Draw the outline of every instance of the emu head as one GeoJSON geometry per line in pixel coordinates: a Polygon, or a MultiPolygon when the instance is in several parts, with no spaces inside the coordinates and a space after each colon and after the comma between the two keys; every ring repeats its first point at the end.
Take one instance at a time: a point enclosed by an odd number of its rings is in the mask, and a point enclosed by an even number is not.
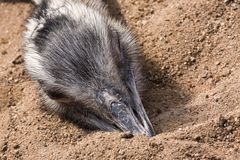
{"type": "Polygon", "coordinates": [[[135,134],[145,134],[150,136],[155,135],[152,126],[145,111],[138,92],[136,83],[139,75],[137,63],[138,50],[134,39],[130,34],[129,30],[113,20],[107,20],[102,17],[95,18],[91,20],[81,20],[76,21],[66,16],[59,16],[51,19],[47,19],[43,27],[38,30],[33,40],[34,51],[26,54],[26,65],[30,75],[38,81],[45,96],[45,99],[50,106],[69,113],[76,118],[98,128],[109,131],[118,130],[135,134]]]}

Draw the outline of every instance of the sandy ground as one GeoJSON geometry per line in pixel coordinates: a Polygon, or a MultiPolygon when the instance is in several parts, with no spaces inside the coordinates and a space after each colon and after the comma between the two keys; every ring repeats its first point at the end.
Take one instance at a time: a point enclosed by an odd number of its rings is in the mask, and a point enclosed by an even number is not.
{"type": "Polygon", "coordinates": [[[157,135],[151,138],[142,135],[127,139],[122,137],[120,133],[114,133],[85,130],[55,115],[49,114],[40,109],[41,104],[37,92],[36,86],[24,71],[23,51],[22,47],[23,41],[22,36],[25,22],[33,7],[31,3],[24,1],[7,1],[0,0],[0,160],[13,159],[168,159],[200,159],[218,160],[223,159],[235,160],[240,159],[240,28],[240,1],[228,0],[227,4],[222,0],[118,0],[117,2],[110,0],[110,9],[116,18],[121,18],[130,26],[138,38],[145,60],[146,75],[149,82],[148,88],[143,98],[144,104],[156,131],[157,135]]]}

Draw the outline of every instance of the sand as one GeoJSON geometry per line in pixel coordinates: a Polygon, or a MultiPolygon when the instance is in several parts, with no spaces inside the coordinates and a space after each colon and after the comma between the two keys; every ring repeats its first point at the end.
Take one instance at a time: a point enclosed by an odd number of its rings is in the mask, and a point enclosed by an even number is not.
{"type": "Polygon", "coordinates": [[[42,110],[36,85],[29,77],[25,71],[23,57],[23,38],[24,25],[34,6],[27,1],[2,1],[0,3],[0,159],[4,160],[9,159],[102,159],[186,159],[209,159],[214,160],[227,159],[231,160],[240,159],[240,37],[240,2],[236,0],[126,0],[108,0],[111,12],[115,17],[124,20],[135,34],[141,47],[141,53],[144,57],[143,63],[147,80],[147,89],[142,98],[144,105],[156,131],[157,135],[150,138],[142,135],[126,138],[119,133],[86,130],[54,114],[48,113],[42,110]]]}

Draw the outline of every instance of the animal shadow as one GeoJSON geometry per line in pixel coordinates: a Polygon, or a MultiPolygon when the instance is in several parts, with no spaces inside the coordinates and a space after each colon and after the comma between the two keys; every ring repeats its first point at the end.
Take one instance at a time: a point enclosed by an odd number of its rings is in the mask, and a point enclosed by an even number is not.
{"type": "Polygon", "coordinates": [[[185,119],[185,115],[189,113],[188,112],[185,106],[190,99],[189,93],[179,84],[175,81],[173,77],[169,75],[166,71],[159,68],[153,70],[153,66],[157,66],[156,62],[151,62],[145,60],[144,65],[145,70],[143,72],[146,78],[146,85],[145,89],[142,94],[142,101],[150,120],[152,123],[155,130],[156,134],[172,131],[178,129],[180,125],[184,123],[185,119]],[[151,63],[151,65],[147,64],[151,63]]]}
{"type": "MultiPolygon", "coordinates": [[[[155,61],[150,61],[145,59],[141,59],[144,67],[142,67],[146,69],[142,71],[145,78],[146,86],[142,94],[142,100],[149,117],[157,134],[164,132],[168,132],[169,131],[178,129],[180,124],[184,121],[184,115],[188,113],[185,107],[184,107],[186,103],[190,100],[190,96],[187,91],[183,89],[183,87],[174,80],[174,78],[169,75],[166,71],[159,68],[161,67],[153,69],[153,66],[158,66],[155,61]],[[157,78],[154,76],[157,75],[157,78]]],[[[126,23],[125,19],[121,12],[121,8],[119,4],[116,0],[104,0],[107,4],[110,15],[116,19],[120,20],[124,23],[126,23]]]]}

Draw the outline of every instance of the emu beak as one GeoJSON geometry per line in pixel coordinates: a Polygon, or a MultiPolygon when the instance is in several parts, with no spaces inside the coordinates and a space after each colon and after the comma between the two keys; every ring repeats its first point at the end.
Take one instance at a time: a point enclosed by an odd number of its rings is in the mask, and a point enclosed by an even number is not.
{"type": "Polygon", "coordinates": [[[150,136],[154,136],[155,134],[155,132],[151,123],[147,115],[142,103],[138,92],[137,91],[136,86],[134,86],[134,90],[133,95],[135,102],[136,106],[135,104],[134,109],[135,110],[138,118],[142,123],[146,131],[146,135],[150,136]]]}
{"type": "Polygon", "coordinates": [[[129,93],[133,100],[133,104],[130,106],[128,106],[122,102],[118,101],[113,101],[111,104],[111,113],[113,116],[116,123],[115,124],[123,131],[129,131],[134,134],[144,134],[151,137],[155,135],[155,133],[151,123],[147,115],[142,103],[138,92],[136,86],[134,79],[133,77],[128,83],[129,89],[130,87],[131,92],[129,93]]]}
{"type": "MultiPolygon", "coordinates": [[[[98,99],[100,99],[104,102],[107,107],[107,109],[105,115],[108,115],[109,119],[108,117],[109,124],[112,124],[112,128],[118,129],[124,132],[129,132],[133,134],[144,134],[148,136],[153,136],[155,135],[154,130],[150,121],[145,111],[136,88],[137,87],[133,87],[131,92],[129,93],[131,97],[132,101],[128,104],[126,104],[122,101],[117,99],[113,96],[107,91],[106,90],[104,91],[98,92],[98,99]]],[[[99,127],[102,128],[104,127],[99,127]]]]}
{"type": "Polygon", "coordinates": [[[129,132],[129,131],[134,134],[145,134],[148,136],[154,136],[154,131],[150,122],[146,114],[142,105],[141,104],[135,107],[133,107],[137,109],[132,109],[132,108],[125,105],[124,103],[120,102],[113,101],[111,104],[111,113],[115,122],[115,126],[116,124],[122,131],[129,132]]]}
{"type": "Polygon", "coordinates": [[[151,123],[148,117],[144,108],[138,91],[136,87],[135,79],[133,73],[131,72],[130,74],[130,78],[128,82],[128,85],[131,91],[130,95],[133,97],[134,105],[132,109],[135,111],[135,115],[140,123],[142,125],[144,129],[144,133],[148,136],[150,136],[150,137],[155,135],[155,132],[151,123]]]}
{"type": "Polygon", "coordinates": [[[107,115],[111,117],[107,119],[109,120],[107,121],[111,121],[113,128],[118,129],[124,132],[129,132],[133,134],[144,134],[151,137],[155,135],[155,133],[151,123],[145,111],[135,84],[134,78],[130,78],[132,79],[128,81],[128,85],[130,90],[129,95],[131,98],[131,103],[127,104],[111,95],[107,90],[101,91],[97,93],[97,96],[101,104],[105,104],[107,107],[107,115]]]}

